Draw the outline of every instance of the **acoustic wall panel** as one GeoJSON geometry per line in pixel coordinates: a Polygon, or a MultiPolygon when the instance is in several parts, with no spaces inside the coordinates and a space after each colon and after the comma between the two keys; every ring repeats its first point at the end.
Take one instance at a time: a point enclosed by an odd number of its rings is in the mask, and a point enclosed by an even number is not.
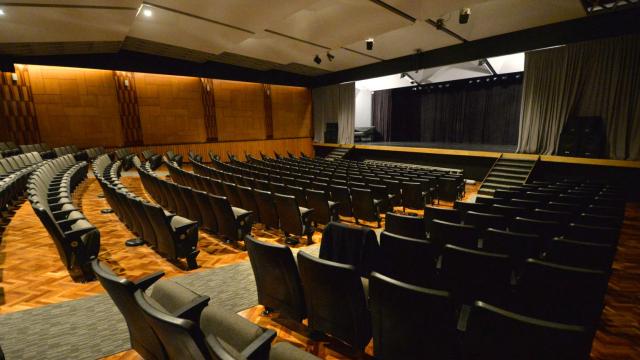
{"type": "Polygon", "coordinates": [[[201,78],[202,88],[202,101],[204,112],[204,116],[205,126],[207,137],[207,141],[217,141],[218,137],[217,132],[215,97],[214,88],[212,79],[201,78]]]}
{"type": "Polygon", "coordinates": [[[219,141],[256,140],[266,139],[264,93],[264,89],[263,84],[232,81],[218,80],[214,80],[215,102],[215,109],[219,141]]]}
{"type": "Polygon", "coordinates": [[[19,144],[31,144],[40,142],[40,136],[37,119],[35,106],[33,99],[30,81],[29,71],[26,66],[16,65],[15,68],[16,73],[0,72],[0,84],[1,88],[0,97],[2,104],[0,111],[0,141],[13,141],[19,144]]]}
{"type": "Polygon", "coordinates": [[[122,129],[123,141],[125,146],[143,145],[143,137],[136,89],[134,73],[122,71],[113,71],[114,78],[119,108],[120,117],[122,129]]]}
{"type": "Polygon", "coordinates": [[[275,85],[270,85],[271,93],[273,124],[273,138],[281,138],[310,137],[312,129],[311,113],[312,107],[311,94],[307,88],[275,85]]]}

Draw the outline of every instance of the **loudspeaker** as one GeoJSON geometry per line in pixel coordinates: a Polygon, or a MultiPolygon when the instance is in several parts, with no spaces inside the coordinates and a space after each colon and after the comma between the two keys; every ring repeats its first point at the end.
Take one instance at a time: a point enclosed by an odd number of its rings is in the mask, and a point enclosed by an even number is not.
{"type": "Polygon", "coordinates": [[[571,117],[565,124],[561,133],[557,154],[563,156],[586,157],[596,158],[605,157],[606,140],[605,127],[602,117],[592,116],[590,117],[571,117]]]}

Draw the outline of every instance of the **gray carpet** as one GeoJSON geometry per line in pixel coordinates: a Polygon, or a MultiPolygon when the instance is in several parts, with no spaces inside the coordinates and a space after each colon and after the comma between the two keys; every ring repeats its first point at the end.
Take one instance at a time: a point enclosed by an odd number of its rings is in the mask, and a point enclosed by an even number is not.
{"type": "MultiPolygon", "coordinates": [[[[8,314],[0,316],[0,344],[7,360],[30,359],[95,359],[130,349],[128,330],[124,319],[109,297],[104,294],[8,314]]],[[[251,267],[247,260],[239,263],[171,279],[201,294],[211,296],[210,304],[223,307],[235,313],[257,305],[257,297],[255,283],[251,267]]],[[[319,247],[313,246],[303,250],[317,256],[319,247]]]]}

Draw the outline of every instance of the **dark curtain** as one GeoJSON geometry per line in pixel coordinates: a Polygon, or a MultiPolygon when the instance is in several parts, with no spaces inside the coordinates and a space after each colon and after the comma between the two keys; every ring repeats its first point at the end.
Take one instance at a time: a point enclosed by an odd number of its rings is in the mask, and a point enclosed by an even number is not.
{"type": "Polygon", "coordinates": [[[392,98],[392,116],[390,141],[401,141],[513,145],[517,143],[520,113],[522,80],[511,73],[506,80],[500,79],[486,78],[471,83],[467,80],[445,84],[433,85],[433,89],[414,90],[410,88],[393,89],[392,98]]]}
{"type": "Polygon", "coordinates": [[[372,98],[372,124],[380,135],[382,141],[390,141],[390,131],[392,115],[392,89],[382,90],[374,92],[372,98]]]}

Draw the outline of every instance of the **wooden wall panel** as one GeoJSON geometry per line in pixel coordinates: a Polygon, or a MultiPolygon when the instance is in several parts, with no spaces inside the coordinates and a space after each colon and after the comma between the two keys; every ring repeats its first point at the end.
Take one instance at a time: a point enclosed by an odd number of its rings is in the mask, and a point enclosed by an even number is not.
{"type": "Polygon", "coordinates": [[[107,146],[119,146],[123,145],[118,103],[116,95],[112,71],[77,68],[70,68],[28,65],[31,78],[31,84],[35,106],[38,116],[38,123],[42,141],[55,146],[74,144],[80,147],[107,146]]]}
{"type": "Polygon", "coordinates": [[[306,88],[275,85],[271,85],[272,114],[273,118],[273,135],[274,139],[281,138],[306,137],[311,136],[312,123],[311,116],[312,105],[310,91],[306,88]]]}
{"type": "Polygon", "coordinates": [[[202,104],[201,89],[202,85],[199,78],[139,73],[135,73],[135,81],[137,88],[138,101],[144,141],[145,144],[173,144],[202,142],[206,141],[206,132],[204,124],[204,112],[202,104]]]}
{"type": "Polygon", "coordinates": [[[219,141],[255,140],[266,138],[265,120],[264,89],[262,84],[219,80],[214,80],[215,102],[216,117],[219,141]]]}
{"type": "Polygon", "coordinates": [[[30,75],[27,67],[22,65],[15,65],[17,80],[13,80],[12,73],[6,72],[0,72],[0,141],[13,141],[19,144],[31,144],[40,142],[40,135],[30,82],[30,75]]]}
{"type": "Polygon", "coordinates": [[[139,112],[137,94],[135,82],[134,73],[122,71],[113,71],[113,73],[119,107],[124,146],[128,146],[143,145],[143,139],[140,116],[139,112]]]}
{"type": "Polygon", "coordinates": [[[176,144],[130,147],[128,148],[131,153],[139,153],[146,149],[150,149],[159,154],[164,154],[166,151],[171,150],[178,154],[182,154],[184,159],[188,162],[188,151],[193,151],[203,156],[207,163],[209,161],[208,152],[211,151],[219,156],[224,160],[228,160],[227,156],[227,152],[234,154],[241,160],[245,159],[244,155],[245,151],[259,158],[260,151],[273,157],[274,151],[286,156],[287,151],[298,155],[302,152],[309,156],[313,156],[314,152],[313,146],[311,138],[292,138],[290,139],[259,140],[249,141],[237,141],[183,144],[176,144]]]}
{"type": "Polygon", "coordinates": [[[205,127],[207,136],[207,141],[217,141],[218,138],[217,133],[217,127],[215,107],[215,94],[214,92],[213,79],[201,78],[202,88],[202,101],[204,112],[205,127]]]}

